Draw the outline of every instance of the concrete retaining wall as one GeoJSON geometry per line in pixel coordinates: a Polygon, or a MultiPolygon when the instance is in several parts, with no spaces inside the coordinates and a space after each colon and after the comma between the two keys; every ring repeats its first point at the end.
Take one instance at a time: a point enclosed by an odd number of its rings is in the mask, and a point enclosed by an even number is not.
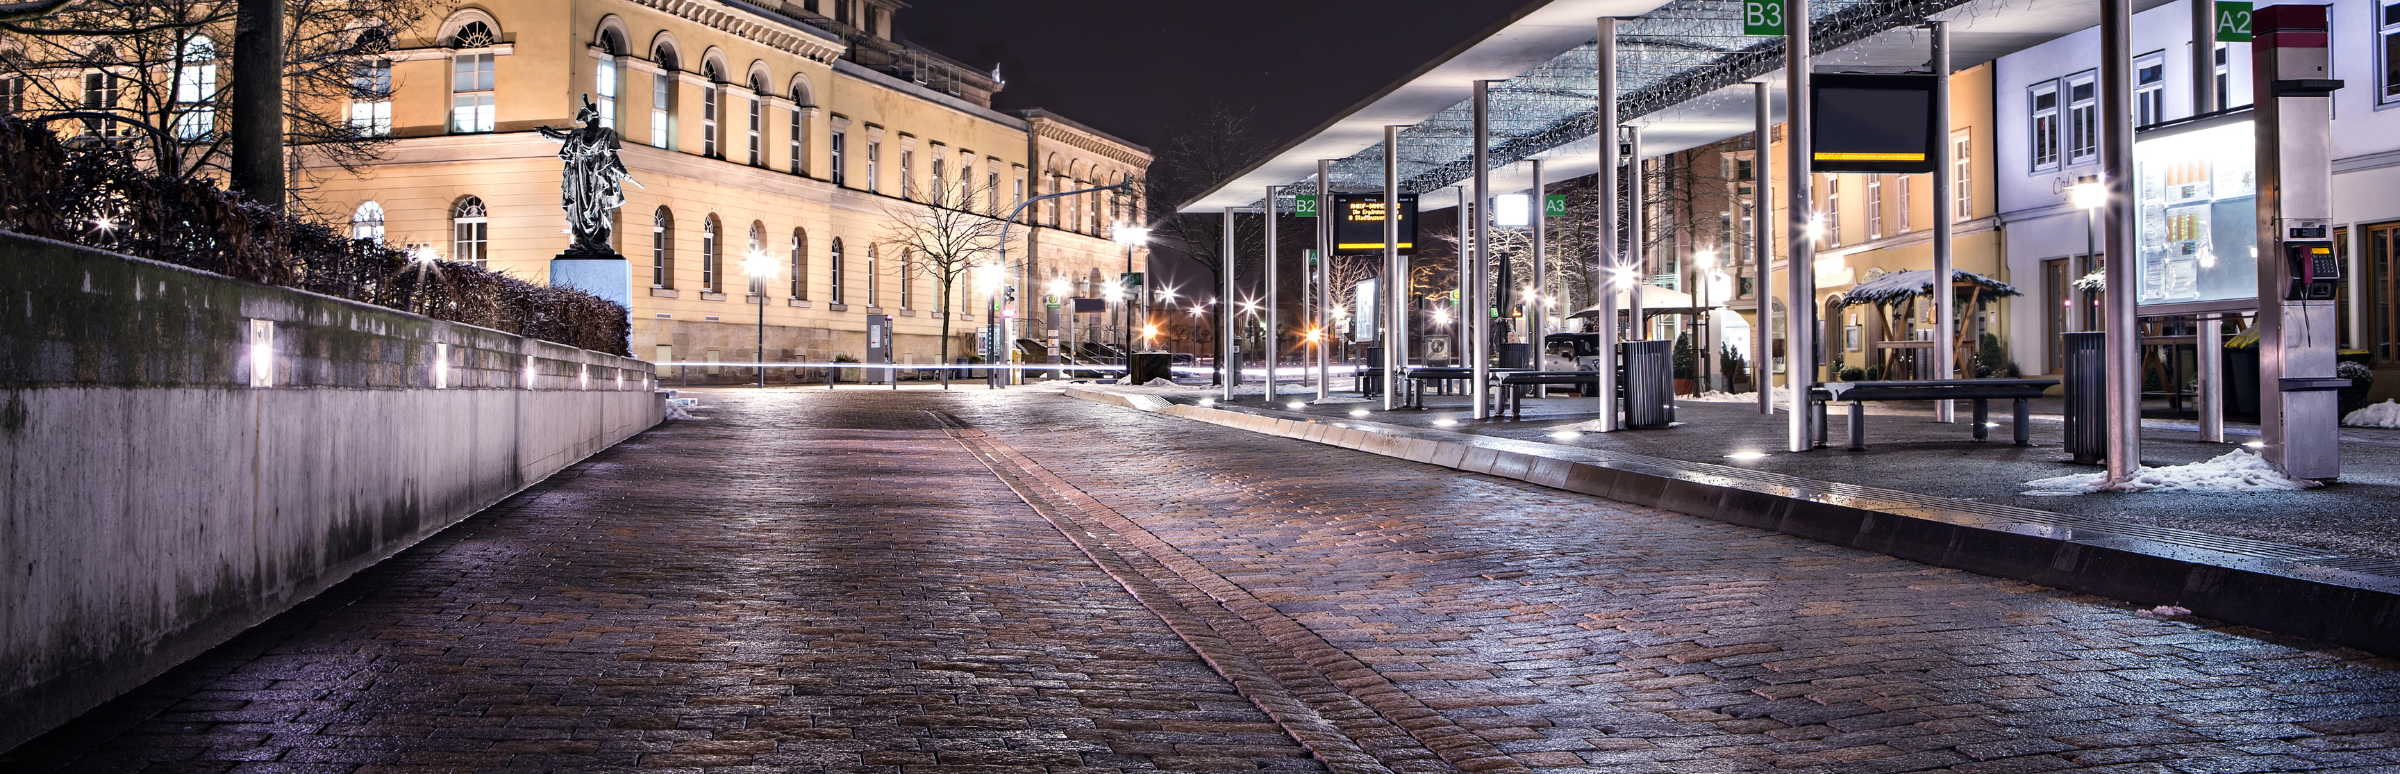
{"type": "Polygon", "coordinates": [[[647,363],[303,292],[269,287],[74,246],[0,233],[0,671],[0,751],[63,722],[467,516],[661,421],[664,406],[647,363]]]}

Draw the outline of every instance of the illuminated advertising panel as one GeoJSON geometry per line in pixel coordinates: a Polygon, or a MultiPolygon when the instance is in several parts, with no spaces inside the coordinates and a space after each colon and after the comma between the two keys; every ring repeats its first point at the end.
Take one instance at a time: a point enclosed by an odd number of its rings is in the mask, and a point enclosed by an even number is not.
{"type": "MultiPolygon", "coordinates": [[[[1337,194],[1335,204],[1335,252],[1339,255],[1357,255],[1380,254],[1384,249],[1384,203],[1382,193],[1368,194],[1337,194]]],[[[1398,225],[1399,253],[1413,255],[1417,229],[1417,195],[1401,193],[1398,197],[1399,216],[1398,225]]]]}
{"type": "Polygon", "coordinates": [[[1356,313],[1351,317],[1354,323],[1353,340],[1363,342],[1377,340],[1378,321],[1382,319],[1383,298],[1377,292],[1378,282],[1370,277],[1356,283],[1354,291],[1354,305],[1356,313]]]}
{"type": "Polygon", "coordinates": [[[2245,114],[2137,134],[2134,150],[2136,201],[2139,229],[2136,240],[2136,303],[2149,315],[2255,308],[2257,289],[2257,188],[2254,121],[2245,114]]]}

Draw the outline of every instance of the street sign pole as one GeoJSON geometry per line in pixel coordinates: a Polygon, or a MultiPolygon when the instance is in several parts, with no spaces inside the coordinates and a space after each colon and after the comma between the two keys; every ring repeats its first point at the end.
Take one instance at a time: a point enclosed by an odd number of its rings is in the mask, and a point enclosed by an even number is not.
{"type": "Polygon", "coordinates": [[[1605,16],[1597,20],[1596,130],[1600,141],[1597,175],[1598,205],[1596,209],[1596,263],[1594,272],[1596,316],[1592,323],[1597,334],[1597,409],[1600,432],[1612,432],[1620,429],[1616,407],[1618,355],[1618,328],[1616,324],[1616,291],[1620,287],[1621,257],[1617,240],[1620,196],[1618,176],[1619,163],[1618,126],[1617,19],[1605,16]]]}
{"type": "Polygon", "coordinates": [[[1264,234],[1262,249],[1264,291],[1263,295],[1264,341],[1262,348],[1265,381],[1263,398],[1271,406],[1277,399],[1276,371],[1280,358],[1278,307],[1277,224],[1279,186],[1267,186],[1263,202],[1264,234]]]}
{"type": "Polygon", "coordinates": [[[1408,320],[1406,305],[1409,281],[1405,262],[1399,251],[1398,205],[1399,199],[1398,160],[1399,125],[1387,125],[1384,130],[1383,147],[1383,240],[1385,264],[1386,326],[1383,342],[1384,355],[1383,406],[1387,412],[1399,408],[1398,396],[1408,362],[1406,333],[1408,320]]]}
{"type": "Polygon", "coordinates": [[[1470,225],[1475,239],[1466,301],[1472,306],[1461,311],[1472,315],[1472,323],[1461,328],[1471,332],[1471,345],[1461,350],[1469,356],[1473,377],[1471,396],[1475,403],[1472,416],[1477,419],[1489,419],[1491,414],[1489,378],[1492,318],[1488,277],[1489,267],[1489,218],[1486,210],[1490,199],[1489,160],[1489,81],[1479,80],[1473,83],[1473,208],[1460,210],[1471,217],[1470,225]]]}
{"type": "MultiPolygon", "coordinates": [[[[1530,368],[1542,370],[1546,314],[1545,302],[1551,292],[1546,254],[1546,224],[1550,214],[1547,196],[1544,189],[1543,162],[1539,159],[1532,159],[1531,164],[1531,197],[1538,210],[1534,213],[1531,226],[1532,276],[1530,284],[1534,290],[1524,298],[1526,337],[1531,356],[1530,368]]],[[[1537,387],[1537,395],[1542,394],[1537,387]]]]}
{"type": "MultiPolygon", "coordinates": [[[[1952,172],[1951,122],[1949,96],[1950,64],[1950,34],[1946,21],[1933,21],[1928,25],[1931,30],[1931,70],[1935,78],[1932,103],[1934,126],[1932,139],[1934,164],[1933,185],[1936,195],[1933,223],[1934,293],[1937,332],[1933,350],[1936,379],[1958,379],[1957,356],[1959,336],[1954,278],[1953,225],[1958,214],[1954,211],[1958,198],[1952,190],[1957,183],[1952,172]]],[[[1953,423],[1957,422],[1954,401],[1941,400],[1934,403],[1936,423],[1953,423]]]]}
{"type": "Polygon", "coordinates": [[[1752,259],[1756,273],[1752,294],[1756,305],[1755,321],[1752,339],[1752,377],[1759,413],[1772,416],[1773,410],[1772,352],[1773,254],[1771,130],[1771,84],[1762,80],[1753,82],[1755,118],[1752,210],[1752,259]]]}
{"type": "Polygon", "coordinates": [[[1317,232],[1316,266],[1311,269],[1315,284],[1316,329],[1319,333],[1316,349],[1317,361],[1317,401],[1326,401],[1331,398],[1330,377],[1330,346],[1335,339],[1331,312],[1332,218],[1325,215],[1322,208],[1331,199],[1330,174],[1331,160],[1319,160],[1317,167],[1317,193],[1314,201],[1317,232]]]}
{"type": "Polygon", "coordinates": [[[1786,26],[1786,101],[1788,200],[1786,218],[1788,298],[1786,307],[1788,452],[1809,451],[1813,445],[1808,395],[1815,379],[1813,247],[1810,224],[1814,216],[1810,166],[1812,156],[1810,86],[1812,52],[1809,20],[1809,0],[1791,0],[1781,5],[1784,18],[1801,20],[1786,26]]]}
{"type": "Polygon", "coordinates": [[[1236,241],[1235,208],[1226,206],[1223,210],[1221,252],[1222,280],[1218,302],[1219,326],[1219,358],[1218,369],[1222,383],[1221,400],[1230,403],[1235,399],[1240,377],[1239,367],[1241,359],[1239,343],[1236,337],[1235,307],[1236,241]]]}

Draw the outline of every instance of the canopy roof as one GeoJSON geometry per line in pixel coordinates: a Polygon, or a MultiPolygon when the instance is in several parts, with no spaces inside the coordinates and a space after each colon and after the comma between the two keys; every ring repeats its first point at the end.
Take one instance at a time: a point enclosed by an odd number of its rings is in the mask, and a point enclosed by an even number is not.
{"type": "MultiPolygon", "coordinates": [[[[1382,127],[1399,124],[1400,189],[1420,196],[1420,207],[1433,210],[1456,204],[1449,187],[1472,176],[1472,81],[1491,80],[1491,127],[1495,193],[1524,189],[1531,177],[1521,160],[1545,159],[1545,177],[1556,180],[1591,174],[1597,170],[1596,118],[1597,18],[1618,16],[1619,119],[1643,128],[1645,157],[1687,149],[1751,131],[1755,123],[1750,81],[1777,74],[1784,63],[1784,39],[1741,35],[1742,0],[1544,0],[1349,110],[1180,207],[1185,213],[1259,207],[1267,187],[1314,183],[1317,159],[1334,160],[1331,184],[1338,192],[1382,189],[1382,127]]],[[[1810,7],[1820,70],[1877,71],[1922,70],[1928,60],[1928,38],[1917,26],[1934,18],[1952,23],[1952,66],[1963,69],[2098,23],[2098,3],[2088,0],[1815,0],[1810,7]]],[[[1772,120],[1782,120],[1781,78],[1769,78],[1772,120]]],[[[2170,0],[2135,0],[2138,11],[2170,0]]]]}
{"type": "MultiPolygon", "coordinates": [[[[1869,304],[1889,306],[1905,303],[1913,298],[1930,295],[1935,278],[1934,269],[1924,269],[1888,273],[1859,284],[1842,294],[1841,307],[1869,304]]],[[[1966,287],[1978,289],[1983,298],[2001,298],[2018,296],[2022,293],[2009,284],[1979,274],[1955,269],[1953,287],[1966,287]]]]}

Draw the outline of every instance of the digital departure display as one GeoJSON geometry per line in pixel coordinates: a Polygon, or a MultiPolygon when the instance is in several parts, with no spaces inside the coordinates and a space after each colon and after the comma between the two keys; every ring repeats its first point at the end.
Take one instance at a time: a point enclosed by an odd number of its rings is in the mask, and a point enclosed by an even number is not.
{"type": "Polygon", "coordinates": [[[1917,174],[1935,171],[1935,122],[1933,95],[1938,80],[1932,75],[1844,74],[1827,73],[1815,76],[1812,82],[1812,171],[1822,173],[1890,173],[1917,174]]]}
{"type": "MultiPolygon", "coordinates": [[[[1337,194],[1335,198],[1335,253],[1345,255],[1380,254],[1384,249],[1384,199],[1381,193],[1366,194],[1337,194]]],[[[1401,193],[1398,197],[1398,252],[1412,255],[1417,234],[1417,195],[1401,193]]]]}

